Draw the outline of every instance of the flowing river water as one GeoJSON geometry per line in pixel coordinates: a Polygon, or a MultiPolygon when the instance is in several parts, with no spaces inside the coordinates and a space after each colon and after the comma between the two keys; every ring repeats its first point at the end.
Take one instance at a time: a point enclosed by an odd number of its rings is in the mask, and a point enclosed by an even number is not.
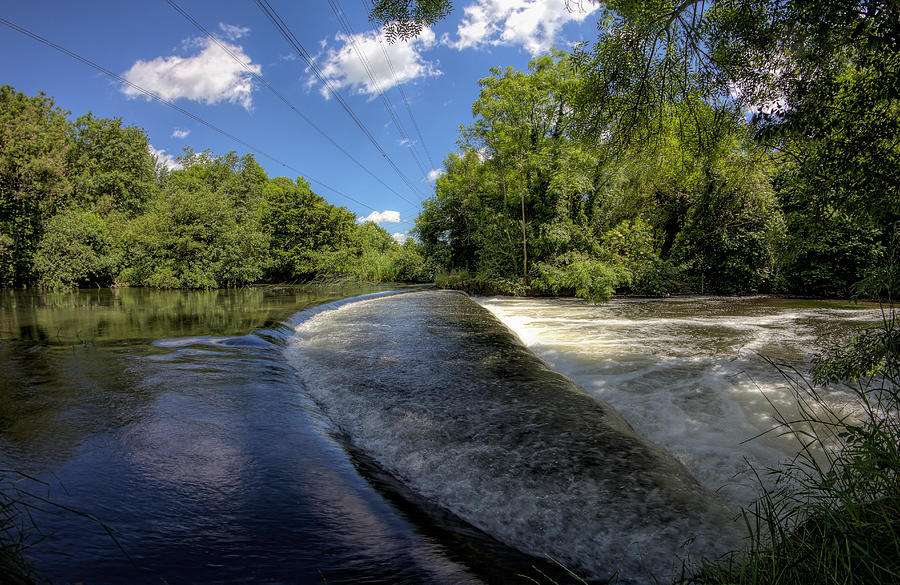
{"type": "MultiPolygon", "coordinates": [[[[617,571],[623,582],[641,582],[670,570],[672,555],[715,555],[739,541],[732,513],[757,493],[744,464],[774,465],[793,452],[789,440],[767,437],[745,441],[772,426],[772,405],[789,410],[793,399],[764,355],[803,367],[817,337],[879,320],[877,308],[836,303],[757,299],[616,300],[597,306],[570,299],[469,298],[457,292],[286,288],[190,293],[130,290],[51,295],[5,292],[0,299],[0,458],[5,490],[27,504],[32,545],[28,554],[40,573],[55,583],[519,583],[534,580],[565,582],[565,572],[541,556],[550,555],[587,577],[602,580],[617,571]]],[[[836,389],[829,399],[839,405],[849,398],[836,389]]]]}

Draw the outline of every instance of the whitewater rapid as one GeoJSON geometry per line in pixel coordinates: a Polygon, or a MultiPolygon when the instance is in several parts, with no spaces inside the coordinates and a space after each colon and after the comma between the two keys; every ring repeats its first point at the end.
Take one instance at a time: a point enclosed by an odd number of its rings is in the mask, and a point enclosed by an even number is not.
{"type": "Polygon", "coordinates": [[[679,559],[716,556],[741,545],[735,509],[697,482],[679,461],[638,433],[605,401],[593,396],[535,356],[505,325],[463,293],[425,291],[357,301],[316,313],[298,325],[285,355],[300,375],[304,388],[348,441],[411,490],[499,540],[528,554],[555,558],[586,577],[604,579],[617,575],[620,583],[644,583],[667,578],[681,569],[679,559]]]}
{"type": "MultiPolygon", "coordinates": [[[[859,328],[879,322],[882,316],[878,307],[771,298],[692,297],[665,299],[618,299],[598,305],[571,298],[533,298],[483,297],[475,299],[517,334],[527,346],[553,368],[575,381],[593,396],[609,403],[642,435],[659,444],[680,461],[703,486],[736,505],[750,506],[761,493],[760,481],[769,480],[768,469],[781,466],[801,449],[797,439],[776,429],[779,420],[797,420],[796,390],[783,377],[807,373],[820,337],[838,334],[842,337],[859,328]]],[[[820,391],[831,410],[849,415],[859,406],[854,394],[839,386],[820,391]]]]}

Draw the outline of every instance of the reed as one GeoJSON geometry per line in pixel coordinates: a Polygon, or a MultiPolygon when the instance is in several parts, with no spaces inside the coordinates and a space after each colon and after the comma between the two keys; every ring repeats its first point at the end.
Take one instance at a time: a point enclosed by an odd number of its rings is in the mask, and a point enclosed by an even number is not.
{"type": "Polygon", "coordinates": [[[799,417],[779,416],[776,432],[794,436],[802,447],[785,467],[767,470],[769,485],[755,505],[743,512],[749,535],[749,551],[702,564],[700,570],[685,583],[708,584],[808,585],[813,584],[881,584],[900,583],[900,342],[892,309],[879,330],[862,332],[852,340],[817,358],[812,382],[783,366],[779,367],[798,398],[799,417]],[[831,409],[823,396],[824,382],[841,377],[862,408],[849,414],[831,409]]]}
{"type": "Polygon", "coordinates": [[[26,561],[24,553],[27,547],[26,540],[27,531],[23,525],[23,518],[20,504],[15,495],[16,491],[7,473],[0,470],[0,582],[11,585],[36,585],[39,581],[35,576],[31,565],[26,561]]]}

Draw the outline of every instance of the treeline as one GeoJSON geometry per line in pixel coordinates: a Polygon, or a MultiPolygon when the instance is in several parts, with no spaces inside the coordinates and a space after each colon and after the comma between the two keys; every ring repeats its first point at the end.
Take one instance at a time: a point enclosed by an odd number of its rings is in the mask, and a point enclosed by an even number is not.
{"type": "Polygon", "coordinates": [[[897,7],[881,2],[850,6],[845,3],[661,3],[658,7],[614,1],[604,12],[597,44],[533,59],[527,72],[495,68],[480,82],[481,92],[473,107],[474,121],[460,129],[458,153],[448,156],[434,196],[425,201],[415,231],[429,260],[441,268],[440,284],[484,292],[574,294],[599,301],[616,292],[661,296],[681,291],[734,294],[767,293],[835,297],[889,295],[897,282],[896,244],[900,217],[900,61],[896,41],[900,28],[897,7]]]}
{"type": "Polygon", "coordinates": [[[140,128],[86,114],[73,121],[44,94],[30,97],[5,86],[0,89],[0,286],[57,289],[85,286],[144,286],[162,288],[216,288],[266,282],[298,282],[342,278],[372,281],[422,281],[433,275],[413,241],[397,244],[384,229],[372,223],[357,224],[355,216],[346,208],[333,206],[311,190],[305,179],[270,178],[251,155],[197,153],[187,148],[179,158],[181,170],[167,170],[150,154],[147,137],[140,128]]]}

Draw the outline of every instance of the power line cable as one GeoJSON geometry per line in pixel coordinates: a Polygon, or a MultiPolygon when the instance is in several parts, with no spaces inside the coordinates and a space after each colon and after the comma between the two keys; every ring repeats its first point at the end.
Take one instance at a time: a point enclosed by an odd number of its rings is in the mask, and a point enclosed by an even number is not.
{"type": "MultiPolygon", "coordinates": [[[[338,102],[355,123],[412,192],[421,197],[411,180],[402,171],[378,142],[374,136],[333,85],[327,78],[318,66],[313,57],[303,46],[283,19],[267,0],[256,0],[256,4],[269,19],[280,33],[301,57],[323,85],[338,102]]],[[[401,196],[406,201],[412,205],[417,206],[418,204],[401,196]]]]}
{"type": "MultiPolygon", "coordinates": [[[[382,35],[378,35],[377,38],[392,76],[401,96],[403,102],[429,163],[432,169],[436,168],[420,129],[402,84],[400,81],[386,47],[382,35]]],[[[361,0],[363,7],[366,12],[370,12],[370,5],[368,0],[361,0]]]]}
{"type": "Polygon", "coordinates": [[[337,0],[327,0],[340,25],[343,29],[352,47],[364,69],[375,91],[392,121],[401,139],[402,143],[406,145],[417,165],[422,173],[423,177],[427,177],[427,171],[413,148],[413,143],[396,114],[393,105],[376,77],[371,63],[360,47],[354,31],[337,0]]]}
{"type": "Polygon", "coordinates": [[[235,61],[239,64],[255,79],[271,92],[315,130],[358,166],[391,192],[401,198],[403,197],[345,149],[279,92],[264,78],[232,51],[230,47],[212,34],[187,12],[172,0],[166,0],[169,5],[213,41],[235,61]]]}
{"type": "Polygon", "coordinates": [[[155,100],[164,104],[204,126],[228,138],[289,170],[294,172],[312,182],[365,208],[377,212],[376,209],[320,181],[273,156],[255,147],[191,112],[166,99],[154,92],[132,82],[88,59],[0,16],[0,23],[75,59],[155,100]]]}

